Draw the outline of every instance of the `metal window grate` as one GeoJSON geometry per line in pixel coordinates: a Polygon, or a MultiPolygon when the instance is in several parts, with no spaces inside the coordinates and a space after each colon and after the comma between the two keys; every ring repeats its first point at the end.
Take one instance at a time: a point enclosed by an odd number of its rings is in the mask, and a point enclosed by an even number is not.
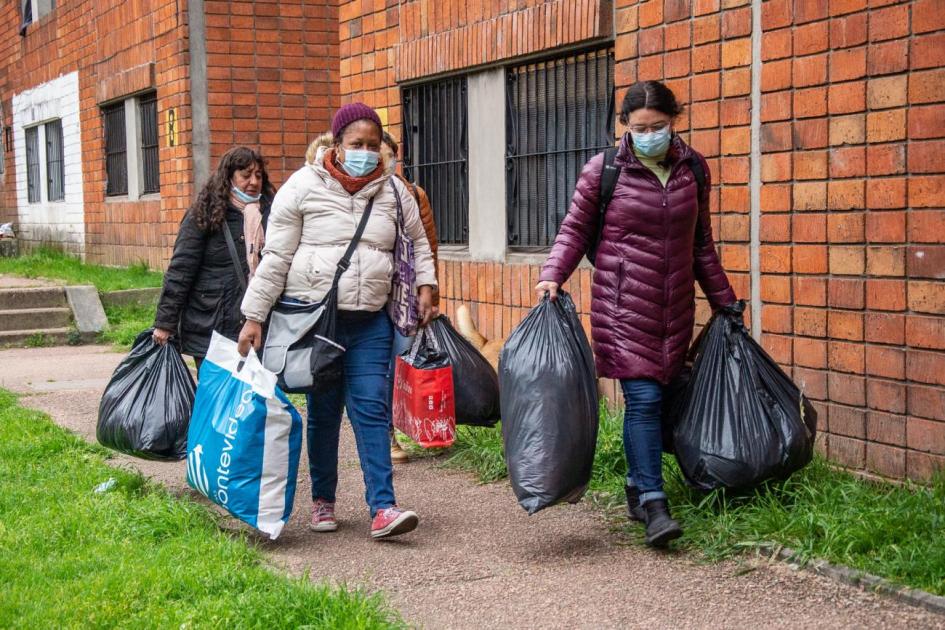
{"type": "Polygon", "coordinates": [[[104,125],[105,139],[106,177],[106,195],[110,196],[121,195],[126,195],[128,191],[127,155],[126,146],[125,109],[124,102],[120,102],[102,109],[104,125]]]}
{"type": "Polygon", "coordinates": [[[41,201],[40,178],[40,163],[39,148],[38,127],[32,127],[25,130],[26,148],[26,159],[28,203],[37,203],[41,201]]]}
{"type": "Polygon", "coordinates": [[[520,249],[548,247],[552,244],[569,206],[575,184],[584,164],[597,153],[614,144],[614,124],[613,49],[606,49],[509,68],[507,76],[507,197],[509,246],[520,249]]]}
{"type": "Polygon", "coordinates": [[[430,198],[436,224],[438,240],[444,244],[463,244],[468,243],[467,114],[466,78],[459,77],[402,89],[404,126],[403,151],[404,172],[407,178],[424,188],[430,198]]]}
{"type": "Polygon", "coordinates": [[[150,93],[139,98],[138,107],[141,135],[141,147],[143,171],[143,194],[156,193],[160,191],[159,171],[158,130],[156,93],[150,93]]]}
{"type": "Polygon", "coordinates": [[[63,148],[63,130],[61,120],[56,120],[45,124],[46,146],[47,183],[47,195],[49,201],[64,201],[64,171],[63,148]]]}

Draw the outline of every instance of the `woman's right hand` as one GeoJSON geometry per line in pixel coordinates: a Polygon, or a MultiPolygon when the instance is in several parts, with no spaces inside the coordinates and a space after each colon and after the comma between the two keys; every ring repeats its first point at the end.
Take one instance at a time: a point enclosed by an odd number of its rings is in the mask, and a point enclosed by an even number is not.
{"type": "Polygon", "coordinates": [[[164,329],[158,328],[154,328],[152,335],[152,338],[155,343],[162,346],[166,344],[171,336],[173,335],[172,331],[164,329]]]}
{"type": "Polygon", "coordinates": [[[259,352],[262,344],[262,324],[248,319],[244,324],[240,332],[238,340],[238,351],[241,356],[245,357],[248,355],[250,347],[259,352]]]}
{"type": "Polygon", "coordinates": [[[537,293],[540,301],[545,295],[547,293],[551,301],[555,301],[557,299],[557,295],[559,284],[551,281],[542,281],[535,286],[535,290],[537,293]]]}

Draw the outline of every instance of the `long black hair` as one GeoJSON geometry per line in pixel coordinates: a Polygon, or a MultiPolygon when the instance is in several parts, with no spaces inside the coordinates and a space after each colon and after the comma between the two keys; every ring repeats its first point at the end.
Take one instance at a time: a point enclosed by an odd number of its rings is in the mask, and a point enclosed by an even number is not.
{"type": "Polygon", "coordinates": [[[677,102],[675,94],[663,83],[651,80],[638,82],[632,85],[627,91],[623,100],[619,116],[620,124],[628,125],[630,115],[633,111],[644,108],[653,109],[674,118],[680,115],[683,111],[683,107],[677,102]]]}
{"type": "Polygon", "coordinates": [[[269,178],[265,160],[259,151],[243,146],[238,146],[227,151],[221,158],[215,171],[199,193],[195,202],[189,210],[194,217],[199,228],[203,230],[217,230],[224,222],[230,197],[234,172],[256,165],[260,167],[262,180],[261,193],[264,200],[271,201],[275,193],[275,189],[269,178]]]}

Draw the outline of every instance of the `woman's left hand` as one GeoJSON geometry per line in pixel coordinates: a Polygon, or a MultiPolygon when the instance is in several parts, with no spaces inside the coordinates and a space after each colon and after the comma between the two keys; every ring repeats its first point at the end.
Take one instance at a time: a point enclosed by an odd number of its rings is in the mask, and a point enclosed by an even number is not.
{"type": "Polygon", "coordinates": [[[433,288],[428,285],[424,285],[418,288],[418,312],[420,320],[420,326],[424,326],[428,324],[434,316],[433,295],[433,288]]]}

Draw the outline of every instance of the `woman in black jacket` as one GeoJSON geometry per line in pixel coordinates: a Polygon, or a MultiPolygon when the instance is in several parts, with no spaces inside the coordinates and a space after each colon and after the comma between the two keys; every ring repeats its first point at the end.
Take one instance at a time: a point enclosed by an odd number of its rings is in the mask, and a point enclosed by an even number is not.
{"type": "Polygon", "coordinates": [[[264,241],[263,233],[274,192],[261,153],[246,147],[235,147],[223,155],[217,168],[182,221],[164,281],[155,319],[153,339],[162,345],[175,334],[180,341],[182,353],[192,355],[199,365],[206,354],[213,330],[236,341],[243,322],[240,307],[246,283],[255,270],[264,241]],[[224,229],[232,236],[236,261],[230,250],[224,229]]]}

